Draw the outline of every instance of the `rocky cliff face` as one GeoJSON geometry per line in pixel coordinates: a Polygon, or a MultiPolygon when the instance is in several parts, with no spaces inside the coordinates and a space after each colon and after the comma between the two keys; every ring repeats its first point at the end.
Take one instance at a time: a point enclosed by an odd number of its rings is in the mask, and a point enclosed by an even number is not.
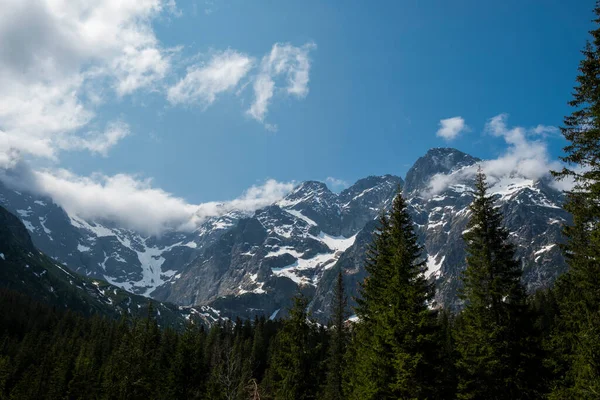
{"type": "MultiPolygon", "coordinates": [[[[30,233],[36,246],[74,271],[92,277],[101,278],[128,291],[183,305],[211,305],[229,316],[252,316],[258,312],[274,317],[283,313],[295,293],[300,290],[313,298],[310,306],[315,315],[324,321],[328,316],[336,267],[343,268],[349,294],[356,295],[359,281],[364,278],[363,259],[380,211],[388,208],[398,189],[402,187],[415,223],[415,228],[426,250],[428,275],[438,286],[437,301],[457,307],[456,294],[465,257],[462,236],[469,215],[468,206],[471,201],[472,175],[467,173],[481,160],[454,149],[432,149],[417,161],[407,174],[406,181],[392,175],[366,177],[337,195],[320,182],[310,181],[302,183],[283,199],[250,215],[235,211],[207,221],[194,232],[168,232],[159,237],[147,237],[105,221],[87,221],[74,215],[69,215],[49,200],[0,186],[0,202],[20,217],[30,233]]],[[[556,243],[560,241],[560,226],[570,218],[560,207],[563,196],[546,181],[534,181],[517,176],[490,178],[491,190],[505,215],[506,224],[518,246],[527,285],[531,290],[549,285],[566,266],[556,243]]]]}

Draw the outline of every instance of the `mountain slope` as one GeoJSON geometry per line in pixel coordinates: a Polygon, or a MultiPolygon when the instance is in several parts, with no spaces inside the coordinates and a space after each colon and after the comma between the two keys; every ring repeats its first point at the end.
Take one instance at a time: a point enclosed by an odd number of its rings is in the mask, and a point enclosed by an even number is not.
{"type": "MultiPolygon", "coordinates": [[[[460,282],[460,275],[466,266],[462,236],[470,215],[468,208],[473,199],[472,192],[474,188],[473,174],[466,171],[474,172],[479,160],[452,149],[433,149],[417,161],[407,174],[407,180],[420,183],[405,189],[404,194],[408,201],[416,228],[427,253],[428,276],[437,283],[437,301],[453,307],[460,306],[456,295],[460,282]],[[444,163],[444,172],[436,177],[446,181],[447,185],[432,193],[429,184],[441,168],[431,167],[442,160],[454,159],[457,164],[444,163]],[[422,166],[431,166],[426,172],[422,166]]],[[[511,233],[511,238],[517,246],[517,255],[522,261],[523,279],[530,291],[551,285],[554,280],[567,267],[557,244],[561,242],[561,226],[570,221],[570,215],[561,208],[563,195],[544,180],[536,181],[517,175],[499,177],[489,176],[489,194],[494,196],[504,215],[505,225],[511,233]]]]}
{"type": "MultiPolygon", "coordinates": [[[[388,207],[400,186],[408,203],[418,236],[426,251],[429,278],[437,284],[437,302],[459,308],[456,296],[465,257],[462,237],[469,215],[473,173],[481,160],[454,149],[436,148],[429,151],[410,168],[405,181],[393,175],[373,176],[362,179],[338,194],[331,192],[322,182],[308,181],[300,184],[284,198],[251,214],[235,211],[208,220],[192,232],[166,232],[159,237],[150,237],[120,227],[111,221],[91,221],[65,212],[48,199],[15,191],[0,185],[0,202],[20,217],[33,239],[35,245],[70,269],[91,278],[102,279],[134,293],[185,306],[199,305],[216,307],[228,316],[281,315],[289,304],[290,298],[299,290],[312,297],[311,310],[324,321],[328,316],[336,265],[344,269],[349,295],[357,295],[358,283],[365,277],[362,265],[366,247],[376,226],[375,221],[380,212],[388,207]]],[[[569,216],[560,206],[564,197],[547,180],[533,180],[513,174],[509,176],[490,176],[490,192],[496,196],[521,257],[525,282],[530,290],[549,286],[566,267],[559,248],[561,226],[569,221],[569,216]]]]}
{"type": "MultiPolygon", "coordinates": [[[[180,279],[164,286],[165,300],[185,304],[207,304],[231,314],[252,317],[256,312],[272,316],[279,310],[284,311],[290,304],[290,299],[299,289],[309,296],[313,296],[322,278],[356,241],[357,236],[367,222],[375,219],[383,208],[387,207],[402,182],[400,178],[390,175],[380,177],[369,177],[339,194],[332,193],[324,184],[316,182],[303,182],[283,199],[270,206],[256,212],[253,217],[240,219],[237,225],[224,234],[199,257],[187,266],[180,279]]],[[[164,292],[158,290],[159,297],[164,292]]]]}
{"type": "MultiPolygon", "coordinates": [[[[70,271],[35,248],[26,228],[18,218],[0,206],[0,287],[23,293],[41,302],[87,314],[99,314],[115,318],[125,315],[133,317],[147,317],[149,300],[142,296],[134,295],[103,281],[82,277],[70,271]]],[[[203,311],[206,316],[200,315],[201,311],[181,308],[170,304],[154,302],[158,324],[182,328],[191,315],[198,315],[207,322],[212,322],[215,313],[207,313],[208,309],[203,311]]]]}

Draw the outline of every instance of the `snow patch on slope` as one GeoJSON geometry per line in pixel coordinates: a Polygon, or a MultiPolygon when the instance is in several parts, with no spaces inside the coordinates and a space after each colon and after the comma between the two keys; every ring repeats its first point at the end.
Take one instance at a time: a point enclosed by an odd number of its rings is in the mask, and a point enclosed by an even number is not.
{"type": "Polygon", "coordinates": [[[159,286],[163,284],[178,272],[173,270],[166,271],[162,271],[162,265],[166,259],[162,255],[163,253],[172,249],[172,248],[180,245],[180,243],[164,248],[152,247],[147,246],[145,240],[142,244],[143,250],[133,250],[136,252],[142,268],[142,279],[134,283],[136,286],[147,288],[143,295],[148,296],[159,286]]]}
{"type": "Polygon", "coordinates": [[[304,221],[310,225],[315,226],[317,225],[317,223],[311,219],[307,217],[300,212],[296,210],[290,209],[284,209],[286,212],[304,221]]]}
{"type": "Polygon", "coordinates": [[[47,234],[51,241],[52,240],[53,240],[51,236],[52,231],[45,226],[45,225],[47,218],[45,217],[39,217],[40,224],[45,233],[47,234]]]}
{"type": "MultiPolygon", "coordinates": [[[[290,279],[299,285],[311,285],[316,286],[324,271],[333,267],[343,252],[349,248],[355,241],[356,235],[349,238],[332,236],[325,233],[321,232],[318,237],[310,236],[324,243],[333,252],[318,254],[311,258],[307,259],[298,257],[295,262],[287,266],[279,268],[272,268],[272,271],[275,276],[286,277],[290,279]]],[[[289,250],[285,251],[291,254],[289,250]]]]}
{"type": "Polygon", "coordinates": [[[81,218],[73,215],[69,215],[70,220],[72,225],[78,228],[87,230],[92,233],[97,237],[116,236],[115,232],[107,228],[100,224],[96,223],[91,224],[87,222],[81,218]]]}
{"type": "Polygon", "coordinates": [[[80,252],[88,252],[90,249],[91,248],[80,244],[79,242],[76,249],[80,252]]]}
{"type": "Polygon", "coordinates": [[[33,232],[37,229],[28,221],[23,219],[22,220],[22,221],[28,231],[33,232]]]}
{"type": "Polygon", "coordinates": [[[539,250],[534,253],[534,255],[538,255],[547,252],[553,248],[557,244],[551,244],[543,247],[539,250]]]}
{"type": "Polygon", "coordinates": [[[356,234],[351,237],[347,238],[340,236],[333,236],[325,233],[321,231],[318,237],[318,239],[327,245],[331,250],[336,251],[344,251],[353,245],[356,239],[356,234]]]}
{"type": "Polygon", "coordinates": [[[445,259],[445,255],[441,257],[440,261],[435,261],[438,259],[439,255],[431,256],[430,254],[427,259],[427,263],[426,265],[427,269],[426,274],[425,274],[427,278],[429,278],[433,276],[438,277],[441,273],[441,268],[445,259]]]}

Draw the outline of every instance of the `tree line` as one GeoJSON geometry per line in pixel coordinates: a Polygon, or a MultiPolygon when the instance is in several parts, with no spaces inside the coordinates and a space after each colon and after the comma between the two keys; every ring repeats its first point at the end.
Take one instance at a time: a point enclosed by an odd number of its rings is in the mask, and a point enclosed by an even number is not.
{"type": "MultiPolygon", "coordinates": [[[[349,314],[341,270],[338,277],[329,326],[318,325],[307,313],[308,299],[298,294],[286,319],[274,321],[261,317],[245,321],[223,321],[207,329],[192,323],[182,332],[158,328],[151,306],[147,319],[117,321],[60,311],[13,292],[0,290],[0,399],[272,399],[277,400],[328,399],[599,399],[600,396],[600,31],[596,29],[584,50],[571,106],[575,109],[565,120],[562,131],[567,141],[563,170],[553,172],[557,179],[572,179],[575,185],[566,194],[565,209],[573,215],[573,223],[564,228],[565,244],[561,244],[569,268],[551,288],[528,295],[521,281],[522,272],[502,216],[489,192],[485,174],[478,170],[467,230],[463,233],[467,257],[459,295],[464,307],[456,314],[434,304],[434,287],[425,277],[425,256],[417,240],[403,195],[397,194],[390,211],[382,215],[364,264],[368,274],[360,288],[354,322],[347,322],[349,314]]],[[[600,24],[600,7],[594,11],[600,24]]]]}

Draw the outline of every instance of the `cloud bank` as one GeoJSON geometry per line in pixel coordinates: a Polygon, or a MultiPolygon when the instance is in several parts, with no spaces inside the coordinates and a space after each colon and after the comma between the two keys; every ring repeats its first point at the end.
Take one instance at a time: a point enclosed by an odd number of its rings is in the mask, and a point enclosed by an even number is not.
{"type": "Polygon", "coordinates": [[[158,235],[167,230],[192,231],[209,218],[221,216],[232,211],[239,211],[249,214],[282,198],[294,188],[294,182],[283,183],[270,179],[259,185],[252,186],[236,199],[226,201],[192,204],[179,197],[153,186],[151,179],[143,179],[127,174],[119,174],[111,176],[96,174],[89,177],[78,176],[64,169],[52,170],[32,170],[25,162],[20,162],[15,168],[0,172],[0,179],[14,189],[31,191],[37,194],[50,197],[54,202],[64,208],[69,215],[75,215],[88,220],[118,222],[122,227],[134,230],[147,235],[158,235]]]}
{"type": "MultiPolygon", "coordinates": [[[[550,176],[550,170],[559,170],[563,167],[560,162],[551,158],[545,142],[538,137],[544,137],[544,134],[558,132],[557,128],[540,125],[529,129],[522,127],[509,127],[507,124],[508,114],[500,114],[487,121],[484,133],[503,138],[507,145],[507,150],[496,159],[482,161],[480,164],[491,184],[506,176],[519,177],[535,180],[545,178],[550,179],[553,186],[560,190],[565,190],[573,186],[571,181],[554,181],[550,176]]],[[[474,176],[479,165],[475,165],[461,169],[450,174],[438,174],[432,177],[426,195],[433,195],[438,194],[452,185],[474,176]]]]}

